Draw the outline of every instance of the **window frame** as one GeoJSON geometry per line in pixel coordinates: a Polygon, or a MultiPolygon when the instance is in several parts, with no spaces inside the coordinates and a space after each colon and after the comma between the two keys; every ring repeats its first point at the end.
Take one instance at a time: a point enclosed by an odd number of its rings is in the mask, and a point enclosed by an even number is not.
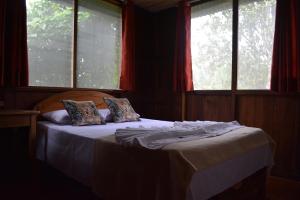
{"type": "MultiPolygon", "coordinates": [[[[237,89],[238,73],[238,46],[239,16],[239,0],[232,0],[232,60],[231,89],[227,90],[194,90],[190,93],[203,94],[239,94],[243,95],[250,94],[271,94],[276,93],[271,90],[271,88],[267,89],[237,89]]],[[[200,1],[192,2],[190,6],[194,6],[212,1],[215,1],[213,0],[198,0],[200,1]]]]}
{"type": "MultiPolygon", "coordinates": [[[[117,91],[121,90],[120,88],[110,89],[89,88],[77,87],[77,57],[78,43],[77,45],[78,37],[78,22],[79,2],[81,0],[72,0],[73,2],[73,14],[72,19],[73,17],[72,24],[72,44],[71,48],[72,52],[71,57],[71,82],[70,87],[66,87],[62,86],[63,87],[56,86],[58,87],[48,86],[39,86],[29,85],[26,87],[31,88],[44,88],[63,89],[77,89],[92,90],[111,91],[117,91]]],[[[104,1],[120,7],[121,9],[123,4],[121,1],[117,0],[102,0],[104,1]]]]}

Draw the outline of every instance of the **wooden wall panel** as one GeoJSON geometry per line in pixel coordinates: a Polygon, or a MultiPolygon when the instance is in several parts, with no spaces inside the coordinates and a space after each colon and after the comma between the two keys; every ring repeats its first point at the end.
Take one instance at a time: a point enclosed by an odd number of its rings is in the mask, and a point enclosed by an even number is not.
{"type": "Polygon", "coordinates": [[[257,126],[263,128],[268,128],[273,125],[271,124],[271,120],[267,120],[270,119],[270,113],[273,113],[274,107],[274,102],[272,97],[270,96],[265,97],[261,96],[240,96],[242,97],[238,97],[237,110],[237,118],[241,123],[246,125],[249,126],[257,126]]]}
{"type": "Polygon", "coordinates": [[[187,95],[186,106],[187,113],[186,118],[188,120],[202,120],[223,121],[232,121],[232,99],[231,95],[200,95],[197,94],[193,95],[187,95]]]}
{"type": "Polygon", "coordinates": [[[172,92],[165,92],[167,91],[160,92],[158,91],[153,94],[151,93],[128,93],[121,95],[128,98],[134,107],[135,111],[145,118],[150,118],[164,120],[170,120],[172,121],[181,120],[181,106],[177,106],[182,104],[181,103],[181,98],[180,94],[176,94],[172,92]]]}
{"type": "Polygon", "coordinates": [[[146,13],[143,9],[136,8],[136,12],[139,17],[135,19],[137,25],[135,46],[136,48],[136,70],[137,91],[124,94],[134,105],[135,110],[143,117],[167,120],[180,120],[182,111],[181,106],[181,96],[172,92],[173,70],[174,53],[176,22],[176,9],[172,8],[155,14],[146,13]]]}
{"type": "Polygon", "coordinates": [[[155,92],[160,91],[157,95],[161,95],[165,91],[168,95],[173,89],[173,73],[174,59],[176,34],[176,15],[177,11],[176,8],[172,8],[158,13],[154,16],[154,22],[155,26],[154,33],[154,38],[155,48],[153,49],[154,55],[153,75],[154,84],[150,85],[150,87],[153,87],[155,92]]]}
{"type": "Polygon", "coordinates": [[[135,7],[135,39],[134,43],[135,47],[134,51],[135,55],[135,65],[136,75],[135,79],[138,92],[151,91],[152,88],[148,86],[153,84],[153,79],[151,75],[153,72],[153,62],[154,50],[153,52],[154,46],[154,36],[153,32],[154,30],[154,26],[152,14],[138,7],[135,7]]]}
{"type": "Polygon", "coordinates": [[[151,104],[149,105],[154,105],[155,110],[154,111],[154,118],[165,120],[176,121],[181,120],[181,115],[182,109],[180,105],[181,105],[181,94],[177,94],[172,92],[160,91],[162,92],[156,92],[155,97],[155,101],[151,104]]]}
{"type": "Polygon", "coordinates": [[[297,161],[300,157],[296,150],[299,148],[297,138],[300,133],[299,126],[298,127],[299,119],[298,121],[299,116],[298,107],[300,102],[299,98],[285,97],[278,97],[274,99],[274,112],[269,115],[272,117],[272,125],[270,131],[270,135],[274,137],[274,139],[277,143],[277,148],[278,152],[274,160],[278,162],[274,169],[278,174],[284,173],[288,176],[299,176],[300,174],[297,169],[297,161]],[[280,160],[280,165],[278,164],[280,160]]]}
{"type": "Polygon", "coordinates": [[[269,96],[240,96],[238,102],[238,120],[243,124],[261,128],[269,134],[277,144],[275,158],[275,163],[273,173],[289,177],[298,176],[297,155],[297,138],[299,134],[298,123],[299,123],[298,118],[299,114],[298,111],[299,101],[297,97],[269,96]]]}
{"type": "MultiPolygon", "coordinates": [[[[273,138],[277,145],[275,156],[275,164],[272,170],[273,175],[296,179],[300,179],[300,152],[299,148],[300,142],[300,98],[296,95],[281,95],[259,94],[250,94],[246,95],[236,95],[236,119],[242,124],[249,126],[262,128],[266,132],[273,138]]],[[[233,108],[233,104],[230,104],[232,97],[227,95],[199,94],[187,94],[187,120],[205,120],[228,121],[233,120],[231,113],[233,108]]]]}

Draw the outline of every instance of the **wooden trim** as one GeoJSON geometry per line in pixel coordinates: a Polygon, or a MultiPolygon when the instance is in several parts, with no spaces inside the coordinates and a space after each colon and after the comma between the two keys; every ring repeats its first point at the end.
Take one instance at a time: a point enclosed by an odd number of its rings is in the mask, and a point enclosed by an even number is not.
{"type": "MultiPolygon", "coordinates": [[[[38,92],[61,92],[77,90],[84,91],[92,91],[90,90],[97,91],[107,93],[123,94],[124,93],[129,92],[121,89],[108,89],[86,88],[78,88],[62,87],[58,87],[36,86],[28,86],[26,87],[4,88],[0,88],[1,93],[2,92],[8,91],[23,92],[31,92],[29,91],[38,92]]],[[[284,93],[280,93],[268,90],[238,90],[234,93],[239,96],[248,95],[257,95],[262,96],[260,95],[269,96],[289,96],[293,97],[294,96],[299,96],[300,98],[300,93],[298,92],[284,93]]],[[[186,95],[232,95],[233,92],[230,90],[196,90],[187,92],[186,91],[186,95]]]]}
{"type": "Polygon", "coordinates": [[[237,89],[236,94],[241,96],[242,95],[261,95],[278,96],[300,96],[300,93],[298,92],[282,93],[276,92],[269,90],[238,90],[237,89]]]}
{"type": "Polygon", "coordinates": [[[182,92],[181,95],[181,119],[183,122],[186,118],[186,97],[185,92],[182,92]]]}
{"type": "Polygon", "coordinates": [[[230,95],[232,94],[231,90],[193,90],[195,91],[191,91],[187,92],[188,95],[193,94],[199,95],[203,94],[214,95],[230,95]]]}
{"type": "Polygon", "coordinates": [[[74,7],[73,24],[73,43],[72,60],[72,67],[71,65],[72,73],[71,85],[73,88],[77,88],[77,51],[78,27],[78,0],[74,0],[74,7]]]}
{"type": "Polygon", "coordinates": [[[47,92],[45,93],[54,92],[58,92],[75,91],[95,91],[107,93],[121,94],[126,92],[124,90],[114,89],[107,89],[81,88],[75,88],[57,87],[49,87],[31,86],[29,86],[27,87],[6,88],[2,88],[3,92],[7,91],[20,92],[47,92]]]}
{"type": "Polygon", "coordinates": [[[238,0],[233,0],[232,3],[232,12],[233,10],[232,19],[232,78],[231,82],[232,96],[232,109],[231,111],[232,119],[235,120],[237,119],[237,98],[236,94],[237,90],[237,86],[238,66],[238,24],[239,18],[238,20],[239,14],[239,9],[238,0]]]}
{"type": "Polygon", "coordinates": [[[292,96],[290,97],[296,96],[300,96],[300,93],[298,92],[286,93],[280,93],[268,90],[238,90],[234,92],[235,91],[227,90],[197,90],[193,91],[187,92],[187,95],[231,95],[236,94],[234,95],[240,96],[251,95],[251,96],[255,95],[262,96],[260,95],[267,96],[285,96],[283,97],[292,96]]]}
{"type": "Polygon", "coordinates": [[[238,0],[234,0],[232,1],[233,5],[233,10],[232,21],[233,19],[232,26],[232,82],[231,80],[232,85],[231,85],[233,93],[235,93],[236,90],[237,92],[237,80],[238,62],[238,14],[239,16],[238,7],[238,0]]]}

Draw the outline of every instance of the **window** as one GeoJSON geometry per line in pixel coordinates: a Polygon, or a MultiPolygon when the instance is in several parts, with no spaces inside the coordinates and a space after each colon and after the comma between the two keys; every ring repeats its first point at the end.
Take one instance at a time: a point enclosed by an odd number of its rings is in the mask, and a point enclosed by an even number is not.
{"type": "Polygon", "coordinates": [[[192,64],[194,88],[196,90],[202,90],[231,89],[232,47],[232,0],[218,0],[202,4],[192,7],[191,34],[192,64]]]}
{"type": "Polygon", "coordinates": [[[36,86],[68,87],[95,88],[115,89],[119,87],[119,71],[121,51],[121,8],[117,6],[102,1],[94,0],[78,0],[78,5],[77,22],[73,25],[74,17],[74,4],[73,0],[27,0],[27,19],[29,66],[29,86],[36,86]],[[77,52],[73,51],[76,44],[77,46],[77,52]],[[78,62],[73,62],[75,56],[78,62]],[[74,38],[77,34],[77,38],[74,38]]]}
{"type": "Polygon", "coordinates": [[[192,60],[193,78],[195,90],[230,90],[232,85],[232,71],[234,67],[237,67],[237,85],[237,89],[270,89],[270,76],[272,52],[275,18],[275,12],[276,0],[239,0],[238,10],[233,10],[233,0],[216,0],[200,4],[192,7],[191,32],[192,60]],[[233,51],[232,46],[236,46],[238,54],[237,59],[237,66],[233,66],[232,61],[232,53],[233,51]],[[238,28],[234,29],[232,16],[238,17],[238,28]],[[233,33],[238,34],[237,41],[233,40],[233,33]],[[238,12],[239,14],[233,15],[238,12]]]}
{"type": "Polygon", "coordinates": [[[72,22],[73,10],[72,1],[35,0],[27,0],[27,30],[28,34],[27,38],[28,42],[29,72],[29,85],[34,86],[50,86],[71,87],[72,74],[71,70],[72,50],[72,22]]]}
{"type": "Polygon", "coordinates": [[[239,14],[238,49],[238,89],[270,89],[271,67],[273,43],[275,22],[275,10],[276,0],[258,0],[254,1],[244,0],[239,0],[239,14]]]}
{"type": "Polygon", "coordinates": [[[84,20],[79,20],[78,29],[78,52],[77,63],[78,67],[77,72],[78,87],[91,88],[119,88],[119,68],[121,56],[120,54],[121,22],[121,12],[118,8],[109,4],[104,4],[97,0],[91,1],[87,1],[79,0],[79,13],[85,13],[85,15],[80,15],[79,18],[84,18],[86,14],[90,17],[84,20]]]}

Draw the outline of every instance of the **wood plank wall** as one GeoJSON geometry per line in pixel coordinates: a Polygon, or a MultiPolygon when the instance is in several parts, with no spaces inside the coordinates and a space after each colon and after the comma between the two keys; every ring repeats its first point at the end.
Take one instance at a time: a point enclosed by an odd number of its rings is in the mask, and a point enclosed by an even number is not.
{"type": "MultiPolygon", "coordinates": [[[[195,92],[186,94],[186,120],[201,120],[228,121],[237,120],[243,125],[262,128],[267,133],[271,136],[276,143],[276,150],[274,159],[275,163],[272,170],[272,175],[288,178],[300,181],[300,95],[285,95],[263,94],[237,94],[234,105],[232,102],[233,95],[213,93],[208,94],[195,92]]],[[[136,100],[134,104],[137,108],[136,110],[144,117],[166,120],[180,120],[182,111],[181,104],[181,98],[179,94],[175,94],[171,92],[160,92],[151,97],[134,95],[130,98],[136,100]]]]}
{"type": "Polygon", "coordinates": [[[266,132],[270,135],[277,144],[275,156],[275,164],[272,171],[273,176],[274,175],[300,180],[300,99],[299,95],[286,95],[264,94],[245,94],[237,95],[235,105],[231,104],[231,95],[213,94],[195,94],[187,94],[187,111],[186,120],[204,120],[227,121],[236,120],[244,125],[262,128],[266,132]],[[236,110],[235,118],[232,118],[232,112],[236,110]],[[234,105],[237,108],[233,108],[234,105]]]}
{"type": "Polygon", "coordinates": [[[172,92],[172,80],[173,69],[172,71],[174,56],[176,22],[174,16],[176,16],[176,9],[169,9],[166,11],[153,14],[142,9],[136,8],[136,15],[139,15],[136,19],[136,35],[137,35],[135,43],[136,51],[136,73],[137,91],[124,94],[123,95],[130,98],[135,107],[134,107],[137,112],[146,117],[167,120],[181,120],[181,107],[176,106],[181,104],[181,96],[172,92]]]}
{"type": "MultiPolygon", "coordinates": [[[[186,120],[201,120],[228,121],[237,120],[243,125],[262,128],[265,132],[269,134],[276,143],[276,150],[274,159],[275,163],[272,169],[272,175],[288,178],[300,181],[300,95],[282,95],[260,94],[246,94],[236,95],[236,101],[234,105],[232,102],[232,95],[213,93],[207,94],[194,92],[186,94],[186,120]]],[[[141,113],[144,117],[166,120],[180,120],[182,111],[181,106],[181,100],[180,95],[169,92],[162,92],[150,98],[142,97],[138,99],[134,98],[131,99],[136,99],[135,105],[138,107],[137,111],[141,113]]]]}
{"type": "Polygon", "coordinates": [[[187,95],[186,100],[186,119],[189,120],[201,120],[224,121],[231,121],[233,120],[232,113],[233,108],[232,107],[232,96],[227,94],[218,95],[218,94],[203,95],[201,94],[191,94],[191,93],[187,95]]]}

